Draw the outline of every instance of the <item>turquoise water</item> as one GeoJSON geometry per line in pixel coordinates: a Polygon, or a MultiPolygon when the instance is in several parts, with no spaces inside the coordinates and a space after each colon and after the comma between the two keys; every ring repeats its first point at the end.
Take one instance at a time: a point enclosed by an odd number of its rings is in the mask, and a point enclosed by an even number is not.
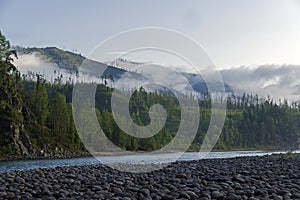
{"type": "MultiPolygon", "coordinates": [[[[286,151],[230,151],[226,152],[211,152],[207,154],[197,152],[177,153],[168,153],[160,154],[144,155],[146,154],[138,155],[133,155],[111,156],[99,156],[95,158],[93,157],[72,158],[64,159],[53,159],[31,160],[9,161],[4,161],[0,162],[0,172],[8,172],[18,170],[30,170],[40,168],[52,168],[60,166],[70,166],[87,165],[103,163],[115,164],[119,163],[136,164],[149,164],[166,163],[174,160],[173,158],[180,157],[175,160],[182,161],[186,161],[203,159],[222,158],[229,158],[245,156],[258,156],[269,155],[275,153],[286,153],[286,151]]],[[[300,153],[300,150],[297,150],[296,153],[300,153]]]]}

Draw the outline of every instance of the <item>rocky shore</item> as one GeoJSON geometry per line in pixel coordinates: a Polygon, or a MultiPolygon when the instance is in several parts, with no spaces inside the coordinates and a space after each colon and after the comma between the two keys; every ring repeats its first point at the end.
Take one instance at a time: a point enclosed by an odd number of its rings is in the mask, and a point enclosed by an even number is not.
{"type": "Polygon", "coordinates": [[[0,199],[121,199],[125,200],[136,199],[200,199],[204,200],[213,199],[226,199],[230,200],[241,199],[272,199],[276,200],[287,199],[300,199],[300,155],[294,155],[292,156],[274,156],[252,157],[245,157],[225,159],[214,159],[195,161],[186,161],[173,163],[167,167],[160,170],[147,173],[123,173],[103,165],[78,166],[70,167],[60,167],[49,169],[41,169],[29,171],[20,171],[0,174],[0,199]]]}

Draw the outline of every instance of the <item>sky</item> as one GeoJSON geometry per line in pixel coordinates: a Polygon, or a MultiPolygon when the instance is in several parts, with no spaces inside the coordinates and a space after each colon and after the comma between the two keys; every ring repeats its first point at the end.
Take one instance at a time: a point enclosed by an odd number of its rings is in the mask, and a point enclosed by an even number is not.
{"type": "Polygon", "coordinates": [[[219,69],[232,68],[243,66],[254,66],[268,64],[291,64],[300,65],[300,0],[213,0],[209,1],[193,0],[184,1],[172,0],[162,1],[158,0],[150,1],[141,0],[121,1],[112,0],[108,1],[89,0],[85,1],[57,0],[49,1],[29,0],[25,1],[9,0],[0,0],[0,30],[12,44],[27,47],[34,46],[38,47],[55,46],[67,50],[75,51],[87,55],[98,44],[112,35],[129,29],[147,27],[161,27],[176,30],[192,38],[203,47],[214,63],[219,69]]]}

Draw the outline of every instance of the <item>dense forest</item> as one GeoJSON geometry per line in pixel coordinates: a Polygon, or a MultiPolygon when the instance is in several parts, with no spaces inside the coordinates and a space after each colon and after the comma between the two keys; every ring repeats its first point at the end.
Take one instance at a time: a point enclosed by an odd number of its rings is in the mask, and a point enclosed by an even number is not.
{"type": "MultiPolygon", "coordinates": [[[[9,43],[0,32],[0,54],[1,58],[0,73],[0,156],[17,155],[32,157],[38,156],[75,155],[86,151],[76,131],[72,113],[72,97],[73,83],[64,83],[60,82],[50,83],[45,80],[42,75],[36,74],[34,80],[23,77],[13,63],[13,59],[17,59],[16,51],[11,50],[9,43]]],[[[217,150],[250,149],[293,149],[298,148],[300,135],[300,108],[296,103],[288,104],[287,99],[276,103],[269,97],[263,99],[255,95],[246,95],[236,96],[232,94],[227,97],[227,112],[224,127],[215,148],[217,150]]],[[[168,114],[166,124],[160,132],[152,137],[144,139],[134,137],[122,132],[113,119],[111,111],[111,96],[114,89],[105,84],[98,84],[95,97],[96,105],[95,111],[99,122],[106,136],[115,144],[124,149],[134,151],[151,151],[160,148],[170,142],[177,132],[180,122],[180,106],[174,95],[167,93],[148,92],[141,88],[136,89],[131,97],[129,109],[133,121],[138,125],[143,126],[149,124],[149,108],[154,104],[159,103],[165,108],[168,114]]],[[[209,125],[211,101],[210,94],[206,93],[199,100],[201,118],[197,134],[189,150],[199,150],[209,125]]],[[[184,98],[194,98],[189,95],[184,98]]]]}

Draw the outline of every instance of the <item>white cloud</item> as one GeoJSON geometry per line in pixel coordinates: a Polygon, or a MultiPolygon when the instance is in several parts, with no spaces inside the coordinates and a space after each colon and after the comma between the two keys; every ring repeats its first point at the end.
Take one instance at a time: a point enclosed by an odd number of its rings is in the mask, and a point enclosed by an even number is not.
{"type": "Polygon", "coordinates": [[[18,69],[21,73],[22,74],[29,74],[27,73],[32,72],[35,74],[39,74],[43,75],[45,79],[51,82],[53,82],[55,78],[59,75],[63,74],[63,80],[65,81],[71,76],[69,72],[66,70],[59,68],[59,66],[37,52],[33,52],[35,53],[27,54],[22,54],[18,55],[18,59],[14,59],[14,63],[18,68],[18,69]]]}
{"type": "Polygon", "coordinates": [[[300,83],[299,79],[300,75],[300,65],[262,65],[255,68],[243,67],[228,69],[221,70],[221,72],[224,82],[228,83],[232,87],[242,92],[257,94],[261,96],[265,96],[269,95],[275,100],[286,98],[291,101],[300,99],[300,83]]]}
{"type": "Polygon", "coordinates": [[[47,79],[49,78],[50,81],[51,77],[47,77],[53,75],[54,71],[54,70],[58,70],[58,66],[53,63],[52,63],[44,57],[39,54],[40,53],[34,52],[36,53],[28,54],[22,54],[18,56],[18,59],[15,59],[14,63],[18,68],[22,74],[26,74],[31,71],[32,72],[40,74],[44,74],[47,79]]]}

